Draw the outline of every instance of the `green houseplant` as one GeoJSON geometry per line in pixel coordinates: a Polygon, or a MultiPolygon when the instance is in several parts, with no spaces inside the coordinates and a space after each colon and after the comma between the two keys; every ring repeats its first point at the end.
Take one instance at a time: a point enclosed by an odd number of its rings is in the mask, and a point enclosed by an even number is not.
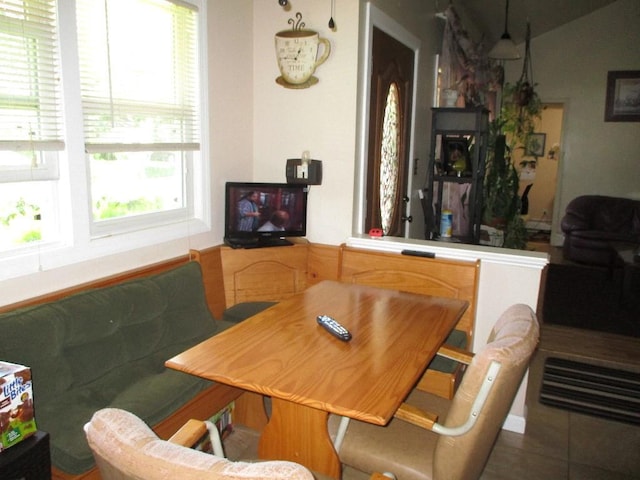
{"type": "Polygon", "coordinates": [[[527,234],[524,222],[521,216],[521,200],[519,194],[519,174],[514,164],[513,154],[516,149],[526,150],[530,136],[534,131],[536,121],[541,117],[542,105],[534,84],[530,79],[531,62],[530,45],[530,28],[527,24],[527,33],[524,62],[521,77],[515,84],[505,84],[502,90],[502,98],[499,116],[491,122],[489,136],[484,188],[484,202],[483,219],[484,223],[504,231],[504,240],[503,247],[521,249],[526,248],[527,234]]]}
{"type": "Polygon", "coordinates": [[[525,225],[520,215],[521,203],[519,192],[519,175],[513,161],[513,152],[518,148],[524,149],[527,144],[529,135],[534,131],[535,123],[541,113],[541,102],[532,84],[522,80],[512,85],[506,84],[503,93],[504,102],[499,116],[491,122],[488,146],[484,188],[484,204],[483,219],[484,223],[504,231],[504,248],[525,249],[527,237],[525,225]]]}

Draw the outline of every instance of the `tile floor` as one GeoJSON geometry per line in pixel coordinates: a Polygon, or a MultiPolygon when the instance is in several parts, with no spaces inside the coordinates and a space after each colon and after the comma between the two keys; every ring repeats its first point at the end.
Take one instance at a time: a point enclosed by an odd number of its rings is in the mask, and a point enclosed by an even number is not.
{"type": "Polygon", "coordinates": [[[482,476],[482,480],[532,479],[605,480],[640,479],[640,426],[604,420],[590,416],[574,413],[540,404],[538,397],[545,357],[554,356],[640,372],[640,339],[567,328],[543,325],[540,346],[531,364],[527,394],[528,416],[525,434],[502,431],[482,476]]]}

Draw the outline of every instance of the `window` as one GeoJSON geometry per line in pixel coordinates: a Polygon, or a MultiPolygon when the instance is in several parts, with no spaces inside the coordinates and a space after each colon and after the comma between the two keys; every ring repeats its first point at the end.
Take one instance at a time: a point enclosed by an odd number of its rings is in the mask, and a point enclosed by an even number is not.
{"type": "MultiPolygon", "coordinates": [[[[56,25],[57,20],[54,0],[0,0],[0,185],[0,251],[43,239],[42,215],[53,202],[49,195],[52,181],[58,179],[58,152],[64,148],[62,133],[62,109],[59,80],[60,75],[56,25]]],[[[49,238],[56,235],[55,229],[47,228],[49,238]]]]}
{"type": "Polygon", "coordinates": [[[395,83],[391,83],[388,91],[384,113],[382,127],[382,133],[380,171],[380,205],[381,225],[384,233],[389,233],[394,215],[398,192],[399,150],[400,137],[398,89],[395,83]]]}
{"type": "Polygon", "coordinates": [[[0,0],[0,193],[0,260],[55,245],[61,249],[73,247],[74,257],[95,255],[96,244],[108,250],[142,247],[121,241],[127,235],[147,238],[142,243],[155,243],[193,233],[194,221],[200,230],[206,228],[203,216],[208,199],[201,130],[202,79],[207,66],[201,66],[205,18],[202,0],[0,0]],[[118,247],[104,247],[109,240],[118,247]]]}

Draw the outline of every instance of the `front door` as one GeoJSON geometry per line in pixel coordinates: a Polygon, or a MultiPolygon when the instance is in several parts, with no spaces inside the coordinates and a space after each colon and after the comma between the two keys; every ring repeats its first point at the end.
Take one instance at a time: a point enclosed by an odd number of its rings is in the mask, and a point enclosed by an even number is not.
{"type": "Polygon", "coordinates": [[[411,220],[407,213],[409,197],[407,190],[408,183],[411,122],[411,111],[413,100],[414,51],[380,29],[373,27],[370,111],[368,134],[368,156],[367,163],[365,232],[372,228],[382,228],[386,236],[404,236],[405,222],[411,220]]]}

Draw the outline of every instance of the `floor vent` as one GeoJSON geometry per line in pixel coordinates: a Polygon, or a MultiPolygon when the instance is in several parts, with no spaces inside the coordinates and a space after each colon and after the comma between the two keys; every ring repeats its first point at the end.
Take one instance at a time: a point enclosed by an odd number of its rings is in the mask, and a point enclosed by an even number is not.
{"type": "Polygon", "coordinates": [[[540,402],[547,405],[585,414],[596,416],[611,420],[640,425],[640,374],[632,372],[592,365],[585,363],[550,357],[545,362],[540,398],[540,402]]]}

